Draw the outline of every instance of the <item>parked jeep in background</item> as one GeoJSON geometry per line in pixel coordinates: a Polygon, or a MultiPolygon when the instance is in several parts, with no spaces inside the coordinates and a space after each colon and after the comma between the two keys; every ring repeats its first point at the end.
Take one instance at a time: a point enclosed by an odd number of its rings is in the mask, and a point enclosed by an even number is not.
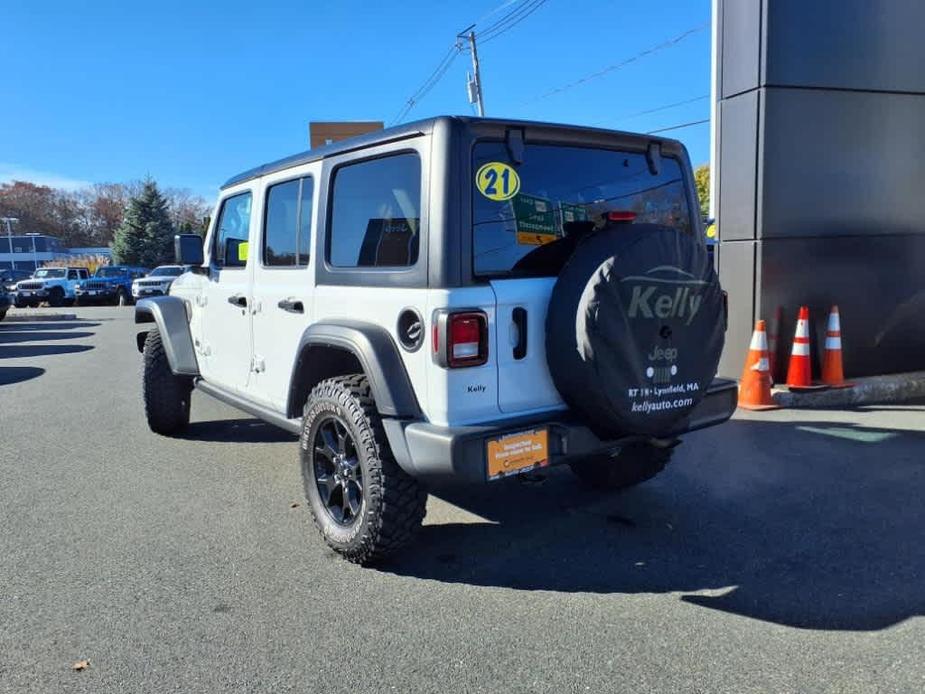
{"type": "Polygon", "coordinates": [[[76,287],[76,299],[79,304],[84,304],[92,302],[100,302],[113,303],[121,306],[132,304],[132,284],[135,279],[144,275],[146,269],[137,267],[121,266],[103,266],[98,268],[92,277],[81,283],[76,287]]]}
{"type": "Polygon", "coordinates": [[[40,303],[47,302],[51,307],[69,306],[74,304],[75,298],[75,290],[80,281],[89,278],[89,271],[85,268],[53,267],[44,267],[36,270],[33,274],[32,278],[18,282],[16,286],[15,306],[20,308],[28,306],[37,307],[40,303]]]}
{"type": "Polygon", "coordinates": [[[134,299],[168,294],[170,286],[174,280],[187,270],[182,265],[163,265],[156,268],[143,277],[135,279],[132,283],[131,292],[134,299]]]}
{"type": "Polygon", "coordinates": [[[9,309],[13,302],[9,292],[4,284],[0,283],[0,322],[4,319],[9,309]]]}
{"type": "Polygon", "coordinates": [[[642,482],[661,472],[684,433],[726,421],[736,408],[736,383],[714,378],[725,333],[725,299],[705,245],[688,157],[682,143],[661,137],[531,122],[440,117],[353,138],[246,171],[224,185],[205,243],[198,235],[177,236],[177,261],[195,267],[174,281],[169,295],[137,302],[137,347],[143,354],[142,398],[149,428],[164,435],[180,432],[188,423],[193,387],[297,435],[304,490],[317,528],[328,545],[352,562],[368,564],[410,540],[424,517],[427,482],[486,482],[566,463],[584,483],[600,489],[617,489],[642,482]]]}

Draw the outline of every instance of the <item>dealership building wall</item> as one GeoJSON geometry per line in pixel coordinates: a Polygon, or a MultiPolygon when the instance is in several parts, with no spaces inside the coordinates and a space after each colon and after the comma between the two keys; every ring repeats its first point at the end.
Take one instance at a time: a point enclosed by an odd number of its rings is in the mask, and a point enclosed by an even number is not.
{"type": "Polygon", "coordinates": [[[779,361],[785,368],[798,305],[810,305],[816,337],[824,335],[825,314],[832,303],[840,305],[846,373],[849,377],[925,369],[925,68],[925,2],[852,0],[715,0],[715,54],[714,209],[718,222],[718,264],[721,280],[730,297],[730,321],[720,374],[739,376],[755,318],[766,318],[771,328],[780,314],[779,361]]]}

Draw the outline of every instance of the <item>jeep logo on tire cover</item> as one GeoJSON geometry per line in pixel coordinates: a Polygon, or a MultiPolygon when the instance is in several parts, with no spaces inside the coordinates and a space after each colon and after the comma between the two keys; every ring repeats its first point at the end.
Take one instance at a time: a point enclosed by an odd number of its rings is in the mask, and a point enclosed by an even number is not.
{"type": "Polygon", "coordinates": [[[659,266],[649,270],[643,275],[629,276],[621,279],[620,282],[638,282],[653,283],[646,286],[638,284],[633,285],[627,315],[631,318],[656,318],[660,319],[677,318],[685,321],[685,325],[690,325],[700,308],[703,298],[695,292],[697,288],[709,284],[707,281],[695,279],[692,274],[673,266],[659,266]]]}

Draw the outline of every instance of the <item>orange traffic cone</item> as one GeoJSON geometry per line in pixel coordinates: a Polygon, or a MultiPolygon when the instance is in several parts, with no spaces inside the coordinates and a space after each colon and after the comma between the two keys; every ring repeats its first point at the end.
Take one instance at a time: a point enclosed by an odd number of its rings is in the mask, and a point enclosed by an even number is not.
{"type": "Polygon", "coordinates": [[[823,384],[833,387],[840,388],[851,387],[852,384],[845,382],[843,367],[839,311],[836,304],[831,309],[828,319],[821,380],[823,384]]]}
{"type": "Polygon", "coordinates": [[[750,410],[765,410],[778,408],[771,395],[771,378],[769,370],[768,343],[764,320],[757,320],[745,363],[739,389],[738,406],[750,410]]]}
{"type": "Polygon", "coordinates": [[[809,310],[807,306],[800,306],[788,370],[786,384],[791,391],[811,390],[823,388],[826,386],[813,386],[812,381],[812,371],[810,351],[809,326],[809,310]]]}

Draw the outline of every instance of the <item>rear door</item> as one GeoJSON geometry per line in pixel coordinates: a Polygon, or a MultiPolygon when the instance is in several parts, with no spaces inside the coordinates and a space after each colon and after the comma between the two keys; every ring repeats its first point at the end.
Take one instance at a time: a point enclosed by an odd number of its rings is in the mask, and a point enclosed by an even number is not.
{"type": "Polygon", "coordinates": [[[268,183],[263,195],[264,211],[259,245],[251,252],[254,259],[253,314],[254,374],[248,389],[250,395],[279,412],[285,412],[293,367],[301,336],[311,320],[313,284],[310,266],[316,190],[316,176],[306,173],[297,177],[268,183]]]}

